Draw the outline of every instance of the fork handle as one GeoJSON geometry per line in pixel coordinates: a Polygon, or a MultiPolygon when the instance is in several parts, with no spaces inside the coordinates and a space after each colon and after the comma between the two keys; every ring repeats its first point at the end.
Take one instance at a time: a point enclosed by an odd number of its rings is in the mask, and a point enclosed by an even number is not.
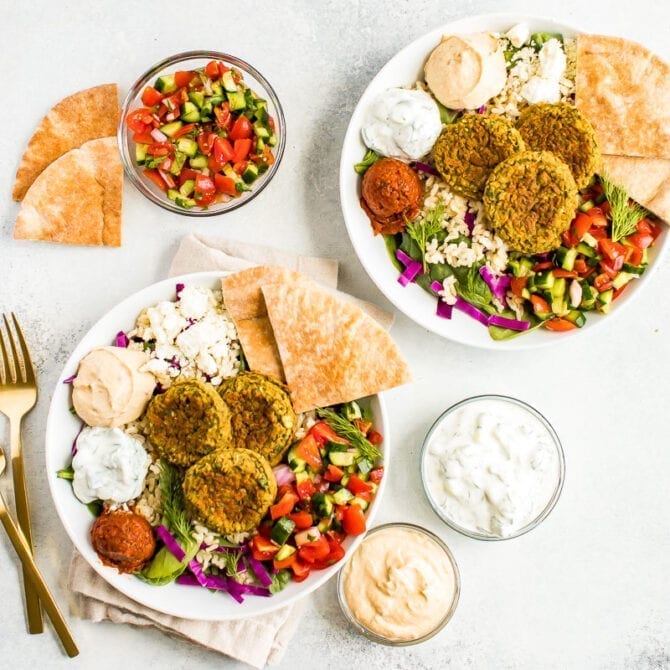
{"type": "MultiPolygon", "coordinates": [[[[10,442],[14,491],[15,501],[18,523],[26,539],[30,553],[33,554],[31,526],[27,491],[21,445],[21,419],[14,418],[10,420],[10,442]]],[[[24,563],[23,575],[24,590],[29,632],[33,634],[43,633],[43,623],[39,597],[30,579],[24,563]]]]}
{"type": "Polygon", "coordinates": [[[78,655],[79,651],[66,622],[37,567],[25,537],[14,523],[9,515],[6,503],[0,491],[0,521],[4,527],[22,563],[24,569],[41,600],[68,655],[73,658],[78,655]]]}

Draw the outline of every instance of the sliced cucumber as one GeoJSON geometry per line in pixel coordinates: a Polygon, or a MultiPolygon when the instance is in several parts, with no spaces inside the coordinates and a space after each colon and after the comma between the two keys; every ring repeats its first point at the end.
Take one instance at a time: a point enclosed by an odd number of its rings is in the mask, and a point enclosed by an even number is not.
{"type": "Polygon", "coordinates": [[[174,75],[165,75],[157,78],[154,86],[159,92],[164,94],[169,93],[176,91],[177,87],[174,75]]]}
{"type": "Polygon", "coordinates": [[[228,99],[229,105],[231,111],[238,111],[246,109],[246,102],[245,97],[243,93],[238,91],[232,92],[227,91],[226,94],[228,99]]]}
{"type": "Polygon", "coordinates": [[[160,131],[168,137],[172,137],[183,126],[183,122],[178,120],[164,125],[160,127],[160,131]]]}
{"type": "Polygon", "coordinates": [[[249,163],[247,167],[242,174],[242,178],[245,183],[249,184],[256,180],[259,174],[258,169],[254,163],[249,163]]]}
{"type": "Polygon", "coordinates": [[[235,82],[233,78],[232,71],[228,70],[223,75],[221,79],[224,89],[228,92],[235,92],[238,90],[235,82]]]}
{"type": "Polygon", "coordinates": [[[352,500],[355,496],[347,488],[342,488],[332,494],[333,502],[338,505],[343,505],[347,503],[352,500]]]}
{"type": "Polygon", "coordinates": [[[188,94],[190,102],[191,102],[199,108],[203,106],[205,99],[205,97],[203,93],[199,91],[193,91],[188,94]]]}
{"type": "Polygon", "coordinates": [[[190,138],[186,137],[180,137],[176,143],[177,150],[183,153],[190,158],[196,156],[198,150],[198,146],[196,141],[190,138]]]}
{"type": "Polygon", "coordinates": [[[141,164],[145,162],[147,154],[148,144],[137,143],[135,147],[135,159],[136,163],[141,164]]]}
{"type": "Polygon", "coordinates": [[[195,169],[202,169],[208,167],[208,161],[207,157],[201,154],[198,154],[190,159],[190,166],[195,169]]]}
{"type": "Polygon", "coordinates": [[[181,104],[180,115],[182,120],[188,123],[192,123],[200,121],[200,112],[198,107],[194,103],[187,101],[181,104]]]}
{"type": "Polygon", "coordinates": [[[179,188],[179,192],[184,198],[188,198],[193,192],[195,187],[195,180],[191,179],[185,181],[179,188]]]}

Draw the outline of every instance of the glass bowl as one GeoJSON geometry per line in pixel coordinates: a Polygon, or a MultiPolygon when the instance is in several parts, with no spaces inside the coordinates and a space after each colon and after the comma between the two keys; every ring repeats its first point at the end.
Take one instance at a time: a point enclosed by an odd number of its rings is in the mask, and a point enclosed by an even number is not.
{"type": "Polygon", "coordinates": [[[212,51],[188,51],[171,56],[156,64],[138,78],[129,91],[123,103],[117,134],[117,139],[125,171],[134,186],[151,201],[169,211],[188,216],[203,217],[216,215],[236,209],[256,197],[269,183],[278,169],[283,155],[286,142],[285,120],[282,107],[273,88],[260,72],[244,61],[231,55],[212,51]],[[152,85],[160,75],[174,74],[175,70],[191,70],[205,67],[210,60],[223,61],[227,66],[236,68],[242,73],[245,84],[259,97],[266,100],[268,112],[274,121],[277,143],[272,149],[274,157],[272,165],[251,184],[251,190],[224,202],[215,202],[206,207],[185,208],[177,205],[155,184],[142,174],[144,167],[135,161],[135,143],[132,138],[133,133],[124,122],[128,112],[143,106],[141,98],[146,86],[152,85]]]}
{"type": "Polygon", "coordinates": [[[489,541],[504,540],[516,538],[536,528],[549,514],[557,503],[561,493],[565,476],[565,459],[563,450],[557,434],[547,419],[531,406],[524,402],[514,398],[501,395],[489,394],[470,397],[455,404],[443,412],[434,423],[428,432],[423,443],[420,460],[421,468],[421,479],[425,495],[433,509],[443,522],[453,529],[464,535],[474,539],[489,541]],[[472,528],[465,527],[453,520],[439,504],[429,486],[427,472],[428,447],[434,434],[445,420],[453,413],[466,405],[491,400],[509,403],[521,409],[537,420],[545,430],[556,451],[558,470],[555,488],[547,503],[537,516],[521,527],[506,535],[499,535],[480,532],[472,528]]]}
{"type": "Polygon", "coordinates": [[[442,630],[451,619],[455,611],[460,595],[460,576],[456,562],[451,552],[445,543],[436,535],[424,528],[410,523],[395,522],[378,526],[368,532],[363,541],[349,559],[346,565],[338,572],[337,587],[338,600],[343,613],[352,626],[369,639],[374,642],[391,646],[407,646],[416,644],[426,641],[442,630]],[[445,603],[444,614],[433,628],[424,634],[410,639],[386,636],[369,628],[356,617],[347,601],[345,586],[346,577],[357,552],[361,550],[369,539],[377,534],[387,532],[393,530],[402,530],[418,534],[433,542],[444,554],[451,566],[453,574],[453,595],[450,602],[445,603]]]}

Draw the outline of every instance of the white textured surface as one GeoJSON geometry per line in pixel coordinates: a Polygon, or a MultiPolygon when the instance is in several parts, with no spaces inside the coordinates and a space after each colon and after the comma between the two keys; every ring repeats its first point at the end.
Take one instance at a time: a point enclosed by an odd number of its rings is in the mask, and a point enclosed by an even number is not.
{"type": "MultiPolygon", "coordinates": [[[[90,325],[125,295],[164,276],[180,236],[190,230],[270,243],[341,259],[342,288],[387,306],[353,255],[339,210],[337,182],[339,151],[350,112],[370,78],[397,49],[439,24],[465,15],[503,10],[540,15],[641,41],[668,60],[669,8],[656,0],[531,1],[525,2],[396,0],[215,3],[192,6],[174,2],[0,2],[0,70],[2,74],[4,119],[0,132],[0,182],[4,196],[0,208],[0,309],[18,312],[40,371],[41,400],[26,422],[24,436],[38,560],[58,600],[64,605],[66,568],[71,547],[51,506],[43,465],[43,433],[52,386],[67,356],[90,325]],[[44,112],[67,93],[107,81],[118,81],[123,93],[140,71],[168,54],[197,47],[228,51],[252,62],[274,84],[285,108],[288,126],[287,152],[277,177],[254,202],[228,216],[199,223],[163,213],[127,185],[124,196],[124,246],[118,250],[61,247],[12,241],[11,230],[18,207],[10,201],[11,184],[23,147],[44,112]]],[[[670,397],[670,270],[665,263],[644,293],[605,329],[545,351],[495,353],[454,345],[426,332],[399,316],[392,332],[413,365],[416,383],[387,395],[393,421],[394,467],[378,522],[407,519],[437,531],[451,546],[462,572],[462,598],[454,619],[440,635],[419,647],[398,649],[375,646],[349,630],[339,610],[332,581],[312,596],[306,616],[280,668],[305,667],[559,669],[670,669],[670,513],[667,408],[670,397]],[[530,402],[550,419],[562,439],[567,457],[567,478],[561,501],[544,524],[528,535],[506,543],[479,543],[442,528],[422,495],[417,462],[421,439],[440,410],[465,396],[485,392],[506,393],[530,402]]],[[[74,662],[63,656],[50,627],[42,637],[26,634],[16,561],[7,540],[0,541],[0,666],[19,668],[240,668],[244,666],[156,632],[70,619],[82,653],[74,662]]],[[[6,423],[0,419],[0,442],[7,444],[6,423]]]]}

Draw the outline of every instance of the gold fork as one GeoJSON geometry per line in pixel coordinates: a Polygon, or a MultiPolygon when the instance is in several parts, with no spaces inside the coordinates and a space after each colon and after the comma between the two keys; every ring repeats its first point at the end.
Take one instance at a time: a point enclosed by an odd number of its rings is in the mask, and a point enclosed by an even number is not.
{"type": "MultiPolygon", "coordinates": [[[[4,497],[0,489],[0,521],[4,527],[22,563],[24,571],[42,602],[48,615],[52,622],[63,644],[68,656],[73,657],[77,656],[79,651],[69,629],[38,568],[31,553],[29,545],[26,538],[10,517],[4,497]]],[[[6,462],[3,450],[0,447],[0,476],[4,473],[6,462]]]]}
{"type": "MultiPolygon", "coordinates": [[[[37,389],[34,369],[26,343],[15,315],[11,314],[20,345],[21,355],[20,357],[7,315],[3,314],[7,335],[11,347],[12,357],[11,361],[0,327],[0,346],[2,357],[0,368],[0,411],[8,417],[10,426],[10,448],[15,500],[18,522],[32,554],[32,539],[28,500],[21,445],[21,420],[34,407],[37,397],[37,389]]],[[[43,623],[39,599],[24,567],[24,587],[29,631],[34,634],[43,632],[43,623]]]]}

